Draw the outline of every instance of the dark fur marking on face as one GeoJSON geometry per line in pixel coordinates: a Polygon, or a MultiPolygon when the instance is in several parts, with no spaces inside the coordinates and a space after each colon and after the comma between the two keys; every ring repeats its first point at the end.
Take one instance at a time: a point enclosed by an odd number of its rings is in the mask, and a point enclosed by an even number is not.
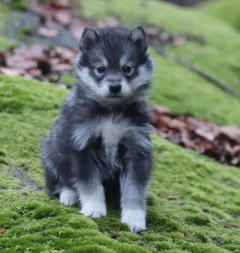
{"type": "Polygon", "coordinates": [[[82,45],[88,44],[83,49],[76,65],[80,79],[86,77],[86,73],[81,74],[82,70],[88,71],[87,75],[91,78],[91,82],[87,78],[87,84],[92,83],[90,91],[92,97],[102,96],[109,97],[107,85],[110,85],[109,80],[117,78],[123,87],[120,96],[126,100],[126,96],[130,98],[135,97],[139,94],[143,95],[143,90],[140,86],[149,82],[152,75],[153,69],[152,61],[149,60],[149,56],[146,54],[147,42],[146,36],[142,28],[138,27],[132,30],[125,28],[115,28],[101,29],[96,31],[92,29],[88,29],[81,40],[82,45]],[[123,71],[123,66],[130,64],[132,70],[129,74],[123,71]],[[97,72],[97,66],[101,66],[105,69],[101,74],[97,72]],[[130,83],[137,78],[136,88],[130,83]],[[143,67],[141,72],[139,71],[139,67],[143,67]],[[141,85],[141,75],[143,80],[141,85]],[[141,92],[138,91],[139,88],[141,92]],[[95,84],[96,90],[94,87],[95,84]]]}

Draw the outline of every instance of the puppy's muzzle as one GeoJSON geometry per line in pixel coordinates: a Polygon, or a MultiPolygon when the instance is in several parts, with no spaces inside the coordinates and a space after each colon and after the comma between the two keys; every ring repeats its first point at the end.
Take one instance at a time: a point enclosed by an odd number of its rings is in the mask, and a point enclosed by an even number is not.
{"type": "Polygon", "coordinates": [[[115,94],[121,93],[120,92],[122,87],[121,86],[120,82],[114,82],[109,85],[109,89],[110,93],[115,94]]]}

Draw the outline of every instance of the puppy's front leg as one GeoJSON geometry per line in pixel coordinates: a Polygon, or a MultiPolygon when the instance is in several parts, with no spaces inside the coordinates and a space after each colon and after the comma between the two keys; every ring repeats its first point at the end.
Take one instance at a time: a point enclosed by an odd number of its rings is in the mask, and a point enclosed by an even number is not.
{"type": "Polygon", "coordinates": [[[107,212],[106,210],[106,206],[103,186],[100,181],[96,177],[88,182],[83,182],[79,181],[78,183],[78,187],[81,205],[81,213],[86,216],[90,216],[94,218],[98,218],[102,216],[105,216],[107,212]]]}
{"type": "Polygon", "coordinates": [[[74,156],[74,162],[73,164],[74,170],[77,175],[77,181],[75,184],[76,190],[77,190],[81,205],[81,213],[86,216],[90,216],[94,218],[98,218],[107,214],[105,198],[104,192],[104,188],[100,179],[96,166],[93,162],[88,150],[86,150],[74,156]]]}
{"type": "Polygon", "coordinates": [[[129,156],[127,163],[126,170],[122,174],[120,179],[121,195],[121,206],[122,210],[121,217],[121,221],[128,224],[129,228],[132,232],[137,233],[146,230],[146,208],[145,204],[147,184],[149,180],[151,168],[152,167],[151,162],[151,154],[144,155],[140,154],[133,154],[133,156],[129,156]]]}

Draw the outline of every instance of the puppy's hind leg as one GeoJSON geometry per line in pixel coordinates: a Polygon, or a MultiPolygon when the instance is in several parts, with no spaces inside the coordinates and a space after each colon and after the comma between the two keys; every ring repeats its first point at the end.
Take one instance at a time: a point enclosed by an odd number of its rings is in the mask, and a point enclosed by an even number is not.
{"type": "Polygon", "coordinates": [[[78,199],[76,191],[71,187],[71,173],[69,169],[67,168],[70,168],[70,164],[68,160],[69,159],[57,159],[56,156],[49,151],[50,150],[49,146],[45,146],[45,149],[43,150],[42,157],[43,166],[45,170],[46,185],[49,194],[51,198],[58,197],[59,195],[59,200],[61,204],[68,206],[72,206],[78,202],[78,199]]]}
{"type": "Polygon", "coordinates": [[[48,193],[51,199],[52,198],[56,198],[58,195],[58,189],[59,181],[54,168],[47,166],[46,162],[44,161],[45,176],[46,182],[46,186],[48,193]]]}
{"type": "MultiPolygon", "coordinates": [[[[45,166],[45,170],[46,184],[48,191],[49,195],[53,198],[58,196],[59,194],[59,199],[60,203],[66,206],[71,206],[75,204],[79,201],[75,190],[67,186],[69,184],[68,180],[63,181],[62,179],[60,183],[59,175],[57,175],[57,171],[53,168],[50,168],[45,166]]],[[[64,176],[67,178],[68,178],[66,175],[64,176]]]]}

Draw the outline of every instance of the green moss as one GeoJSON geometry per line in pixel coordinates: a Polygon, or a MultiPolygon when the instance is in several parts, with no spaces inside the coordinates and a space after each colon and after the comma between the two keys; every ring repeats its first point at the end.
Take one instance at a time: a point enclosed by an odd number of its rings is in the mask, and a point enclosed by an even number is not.
{"type": "Polygon", "coordinates": [[[20,29],[19,32],[20,35],[32,35],[33,33],[32,29],[28,27],[24,27],[20,29]]]}
{"type": "Polygon", "coordinates": [[[69,87],[73,86],[76,82],[76,78],[74,73],[67,73],[69,74],[62,75],[60,79],[60,82],[68,86],[69,87]]]}
{"type": "Polygon", "coordinates": [[[7,228],[12,225],[16,223],[16,219],[18,218],[18,214],[16,212],[12,211],[8,211],[1,213],[0,227],[1,226],[7,228]]]}
{"type": "Polygon", "coordinates": [[[24,11],[28,10],[28,2],[25,0],[12,0],[9,5],[10,7],[11,8],[15,10],[24,11]]]}
{"type": "Polygon", "coordinates": [[[151,101],[168,107],[175,112],[187,113],[189,112],[199,117],[209,119],[221,124],[235,124],[240,125],[240,120],[238,116],[240,113],[240,101],[227,94],[207,81],[203,79],[194,73],[193,73],[184,67],[168,59],[160,57],[154,51],[150,51],[156,62],[157,70],[153,79],[153,88],[151,101]],[[235,110],[231,110],[234,106],[235,110]]]}
{"type": "Polygon", "coordinates": [[[1,94],[0,103],[7,109],[0,111],[0,139],[1,147],[0,154],[8,163],[0,166],[0,203],[1,207],[0,216],[0,226],[7,230],[0,234],[0,252],[120,252],[128,253],[172,252],[236,252],[240,249],[238,224],[240,224],[239,207],[239,197],[240,171],[235,168],[221,165],[192,151],[183,149],[164,140],[155,135],[152,136],[154,147],[155,167],[148,204],[147,221],[148,230],[140,235],[135,235],[129,232],[125,224],[120,223],[120,211],[115,207],[109,207],[107,217],[96,219],[87,218],[81,215],[78,207],[65,207],[60,205],[57,200],[49,200],[44,190],[32,191],[23,186],[21,180],[15,177],[14,171],[18,170],[31,176],[40,186],[44,186],[43,173],[39,159],[40,140],[47,132],[58,112],[61,103],[66,95],[66,90],[52,85],[18,77],[0,77],[1,94]],[[14,103],[23,105],[19,111],[8,110],[5,101],[14,101],[14,103]],[[215,239],[220,237],[224,239],[215,239]]]}
{"type": "MultiPolygon", "coordinates": [[[[24,109],[39,110],[44,110],[53,109],[58,107],[58,99],[56,99],[56,94],[54,94],[54,87],[50,87],[45,83],[40,84],[35,81],[26,80],[24,86],[18,86],[22,79],[18,77],[14,78],[7,78],[3,76],[0,76],[0,94],[1,98],[0,103],[0,112],[16,113],[23,112],[24,109]],[[44,87],[49,87],[46,91],[45,94],[41,94],[41,92],[44,87]]],[[[65,94],[64,92],[58,91],[59,95],[65,94]]]]}
{"type": "Polygon", "coordinates": [[[197,225],[207,225],[211,222],[210,221],[207,215],[203,214],[198,214],[196,215],[191,215],[187,217],[186,216],[186,221],[189,222],[193,223],[197,225]]]}
{"type": "Polygon", "coordinates": [[[225,250],[213,245],[205,244],[203,244],[197,243],[193,245],[191,244],[187,244],[185,245],[185,249],[189,250],[190,252],[199,253],[203,253],[207,252],[212,253],[226,253],[230,251],[226,250],[225,250]]]}
{"type": "Polygon", "coordinates": [[[175,247],[175,245],[173,243],[169,242],[160,242],[156,245],[157,249],[162,250],[168,250],[176,248],[175,247]]]}
{"type": "Polygon", "coordinates": [[[0,36],[0,49],[1,51],[5,51],[12,47],[14,47],[18,45],[19,44],[15,41],[8,39],[5,38],[0,36]]]}
{"type": "Polygon", "coordinates": [[[204,9],[207,13],[217,17],[218,18],[229,24],[235,28],[239,30],[240,30],[240,2],[235,0],[229,0],[227,1],[223,0],[219,0],[208,4],[205,6],[204,5],[204,9]]]}
{"type": "Polygon", "coordinates": [[[167,231],[165,232],[177,231],[178,229],[178,225],[175,221],[170,218],[159,214],[159,213],[156,208],[149,208],[147,217],[147,221],[150,226],[154,228],[154,230],[158,230],[160,232],[167,231]]]}

